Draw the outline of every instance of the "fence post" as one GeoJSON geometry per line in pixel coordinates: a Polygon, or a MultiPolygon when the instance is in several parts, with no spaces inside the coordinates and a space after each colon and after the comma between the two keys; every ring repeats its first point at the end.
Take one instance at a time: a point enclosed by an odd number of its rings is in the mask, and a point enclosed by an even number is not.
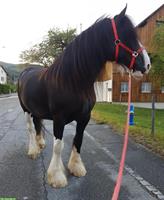
{"type": "Polygon", "coordinates": [[[152,98],[152,114],[151,119],[152,123],[151,130],[151,134],[154,138],[155,128],[155,97],[153,93],[152,98]]]}

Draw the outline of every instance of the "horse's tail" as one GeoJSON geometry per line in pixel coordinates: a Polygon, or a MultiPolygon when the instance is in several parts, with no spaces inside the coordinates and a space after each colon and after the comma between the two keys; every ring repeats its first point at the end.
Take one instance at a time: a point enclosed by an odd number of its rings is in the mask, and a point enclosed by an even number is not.
{"type": "Polygon", "coordinates": [[[45,126],[43,122],[41,124],[43,134],[44,134],[43,136],[45,136],[45,133],[49,134],[49,135],[53,136],[53,135],[45,126]]]}
{"type": "Polygon", "coordinates": [[[17,91],[18,97],[20,100],[20,75],[19,75],[17,83],[17,91]]]}
{"type": "Polygon", "coordinates": [[[26,72],[32,69],[31,68],[31,67],[24,69],[19,75],[17,83],[17,91],[19,99],[21,97],[19,96],[20,94],[20,89],[21,79],[26,72]]]}
{"type": "Polygon", "coordinates": [[[28,112],[29,114],[29,112],[23,103],[21,96],[21,86],[22,78],[23,74],[27,71],[25,70],[27,69],[23,70],[20,74],[18,78],[17,85],[17,92],[19,101],[22,108],[24,112],[28,112]]]}

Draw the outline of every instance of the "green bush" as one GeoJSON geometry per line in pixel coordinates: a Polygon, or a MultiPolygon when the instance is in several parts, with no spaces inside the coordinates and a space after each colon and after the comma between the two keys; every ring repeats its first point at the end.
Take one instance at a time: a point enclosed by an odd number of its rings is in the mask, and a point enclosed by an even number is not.
{"type": "Polygon", "coordinates": [[[0,94],[6,94],[16,92],[16,86],[11,84],[0,84],[0,94]]]}

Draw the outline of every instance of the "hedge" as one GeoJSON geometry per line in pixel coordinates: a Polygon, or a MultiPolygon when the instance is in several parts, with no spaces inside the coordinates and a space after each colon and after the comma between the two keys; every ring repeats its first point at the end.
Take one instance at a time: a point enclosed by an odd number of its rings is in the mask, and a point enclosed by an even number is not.
{"type": "Polygon", "coordinates": [[[11,84],[0,84],[0,94],[6,94],[16,92],[16,86],[11,84]]]}

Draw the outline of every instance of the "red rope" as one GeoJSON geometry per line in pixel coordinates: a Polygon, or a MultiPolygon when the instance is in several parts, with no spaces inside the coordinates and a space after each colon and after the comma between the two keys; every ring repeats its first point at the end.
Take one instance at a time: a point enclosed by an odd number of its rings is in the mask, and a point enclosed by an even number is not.
{"type": "Polygon", "coordinates": [[[123,172],[125,161],[127,149],[128,141],[129,124],[130,109],[131,95],[131,74],[129,73],[128,93],[128,107],[127,118],[125,130],[124,143],[122,151],[122,154],[120,164],[119,171],[116,184],[114,190],[112,198],[112,200],[117,200],[119,195],[120,188],[122,180],[123,172]]]}

